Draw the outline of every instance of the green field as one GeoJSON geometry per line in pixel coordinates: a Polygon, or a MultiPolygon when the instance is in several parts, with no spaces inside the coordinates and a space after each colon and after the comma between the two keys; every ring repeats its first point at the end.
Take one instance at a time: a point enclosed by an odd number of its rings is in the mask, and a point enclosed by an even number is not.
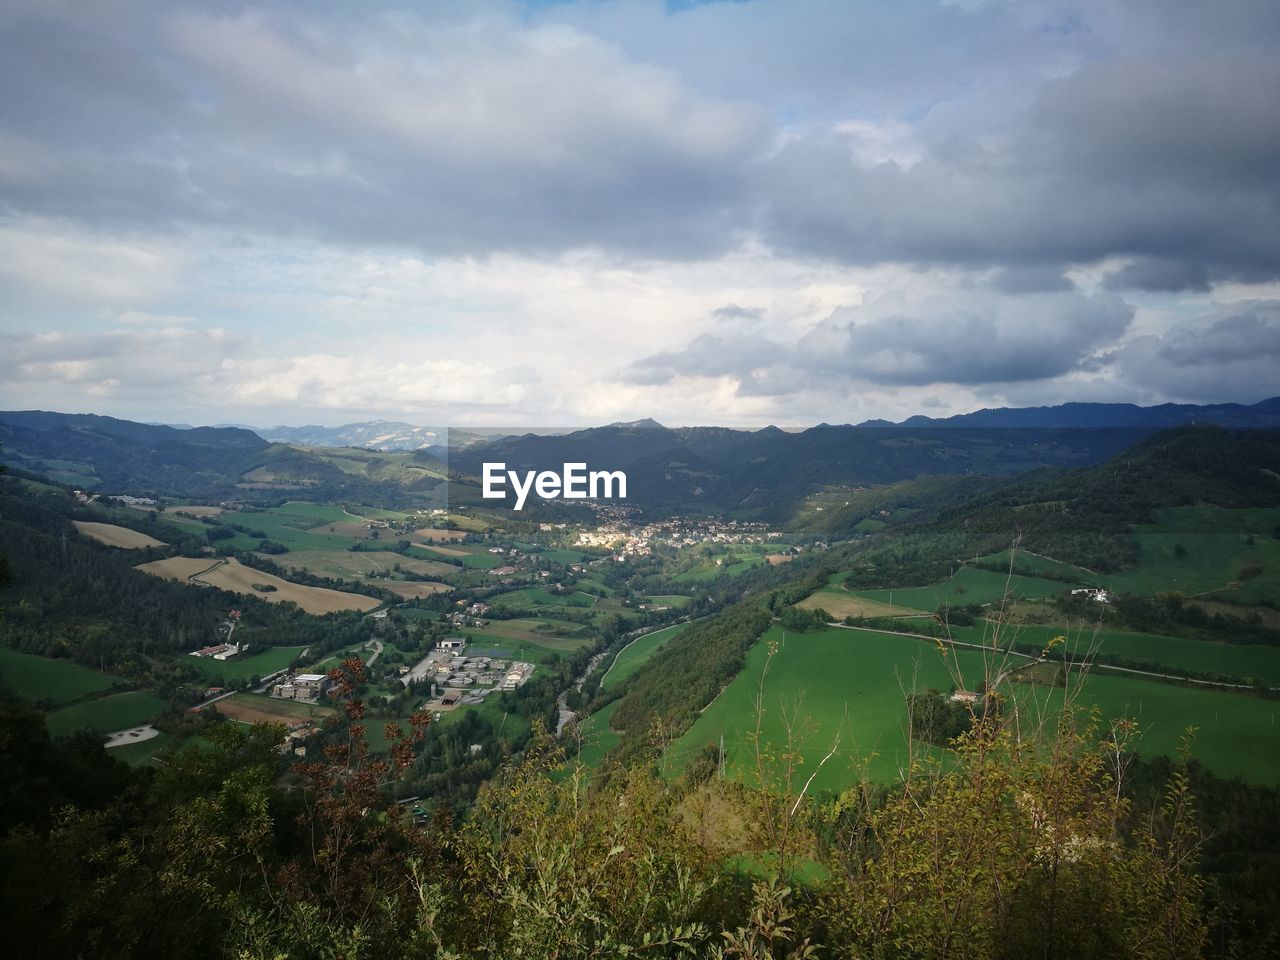
{"type": "MultiPolygon", "coordinates": [[[[1068,563],[1021,550],[1015,554],[1014,565],[1018,571],[1039,577],[1051,574],[1050,579],[1059,578],[1083,585],[1099,585],[1102,580],[1100,575],[1068,563]]],[[[1010,551],[1003,551],[980,558],[983,565],[1007,571],[1009,567],[1010,551]]]]}
{"type": "Polygon", "coordinates": [[[657,650],[665,642],[672,637],[678,635],[689,624],[677,624],[643,636],[637,639],[624,648],[617,656],[612,666],[601,681],[601,687],[607,689],[620,683],[639,669],[657,650]]]}
{"type": "Polygon", "coordinates": [[[164,701],[150,694],[135,691],[112,694],[75,704],[50,713],[47,717],[49,732],[55,736],[71,734],[78,730],[92,728],[104,734],[146,723],[161,714],[168,707],[164,701]]]}
{"type": "Polygon", "coordinates": [[[47,701],[57,704],[67,703],[90,694],[106,690],[123,682],[119,679],[66,660],[56,660],[23,653],[7,647],[0,647],[0,688],[8,690],[21,699],[32,702],[47,701]]]}
{"type": "Polygon", "coordinates": [[[581,744],[567,737],[564,746],[569,761],[579,760],[586,766],[596,768],[602,763],[606,754],[616,746],[620,740],[620,735],[608,726],[619,701],[614,701],[581,722],[580,728],[581,744]]]}
{"type": "Polygon", "coordinates": [[[692,602],[692,598],[688,596],[680,594],[669,594],[667,595],[649,595],[642,598],[641,602],[654,606],[664,606],[669,608],[678,610],[686,607],[692,602]]]}
{"type": "Polygon", "coordinates": [[[248,656],[242,656],[226,661],[218,661],[208,658],[186,657],[182,662],[197,668],[205,679],[212,684],[247,680],[255,676],[262,677],[287,667],[304,648],[300,646],[271,648],[248,656]]]}
{"type": "Polygon", "coordinates": [[[492,597],[491,603],[517,610],[523,610],[538,607],[568,607],[591,608],[597,603],[597,597],[578,591],[562,594],[554,594],[540,587],[529,587],[492,597]]]}
{"type": "Polygon", "coordinates": [[[591,559],[591,555],[573,550],[558,549],[554,550],[546,550],[540,551],[539,555],[558,564],[567,565],[584,562],[591,559]]]}
{"type": "Polygon", "coordinates": [[[1213,507],[1187,507],[1159,511],[1153,524],[1133,528],[1141,552],[1135,569],[1107,576],[1104,581],[1113,591],[1149,594],[1175,590],[1192,596],[1212,592],[1212,598],[1254,605],[1265,599],[1280,600],[1280,542],[1271,533],[1280,522],[1280,509],[1232,509],[1213,507]],[[1239,573],[1249,567],[1261,567],[1260,573],[1248,579],[1240,580],[1239,573]],[[1253,545],[1246,543],[1252,535],[1253,545]]]}
{"type": "Polygon", "coordinates": [[[153,763],[156,754],[168,747],[173,746],[179,742],[172,736],[161,732],[155,736],[143,741],[110,748],[107,752],[111,756],[134,766],[153,763]]]}
{"type": "MultiPolygon", "coordinates": [[[[1134,748],[1140,755],[1177,755],[1186,727],[1196,727],[1190,754],[1218,775],[1225,777],[1239,776],[1248,782],[1280,784],[1280,752],[1276,748],[1280,702],[1243,694],[1197,688],[1095,671],[1085,681],[1080,703],[1100,707],[1105,717],[1129,717],[1138,721],[1143,735],[1134,748]]],[[[1052,706],[1060,705],[1062,693],[1039,686],[1037,698],[1052,706]]]]}
{"type": "MultiPolygon", "coordinates": [[[[763,738],[779,750],[786,742],[783,714],[799,705],[798,714],[808,719],[811,733],[801,751],[805,778],[830,747],[836,732],[843,733],[839,750],[813,781],[816,789],[841,789],[853,783],[855,765],[863,759],[873,780],[894,780],[906,755],[904,691],[918,687],[952,688],[952,679],[936,646],[908,638],[849,629],[786,635],[776,626],[765,636],[779,645],[765,682],[763,738]]],[[[1192,755],[1219,774],[1272,783],[1280,781],[1280,752],[1275,749],[1277,702],[1245,694],[1198,688],[1096,671],[1084,683],[1081,704],[1098,706],[1106,717],[1133,716],[1145,731],[1138,751],[1149,754],[1173,754],[1187,724],[1199,728],[1192,755]]],[[[729,767],[738,775],[753,768],[753,751],[746,734],[755,726],[754,703],[766,657],[766,643],[757,643],[748,654],[744,669],[668,754],[677,768],[708,743],[717,743],[723,733],[729,767]]],[[[1050,712],[1060,705],[1061,690],[1021,683],[1016,687],[1025,717],[1037,702],[1050,712]]],[[[960,649],[956,655],[966,686],[981,678],[981,653],[960,649]]]]}
{"type": "MultiPolygon", "coordinates": [[[[668,753],[676,770],[707,744],[718,744],[723,734],[728,767],[738,775],[753,769],[755,751],[747,735],[755,727],[755,701],[770,642],[778,644],[765,681],[762,738],[776,753],[787,744],[783,715],[794,710],[808,720],[808,734],[798,752],[803,756],[803,778],[807,778],[840,734],[840,748],[814,780],[814,789],[845,789],[855,780],[855,766],[866,759],[871,777],[883,781],[893,780],[906,759],[905,692],[920,686],[950,690],[954,683],[936,646],[912,639],[852,629],[833,629],[807,634],[788,633],[775,626],[748,652],[743,670],[668,753]]],[[[962,650],[957,654],[966,684],[981,678],[982,653],[962,650]]]]}
{"type": "Polygon", "coordinates": [[[1031,598],[1053,596],[1070,588],[1072,584],[1042,578],[1003,574],[972,567],[961,567],[950,580],[931,586],[874,590],[853,591],[856,595],[901,607],[931,612],[944,604],[961,606],[973,603],[997,603],[1004,597],[1007,590],[1013,598],[1031,598]]]}
{"type": "MultiPolygon", "coordinates": [[[[1262,645],[1231,644],[1115,630],[1065,630],[1061,628],[1025,625],[1016,627],[1004,640],[1044,647],[1057,635],[1068,636],[1068,649],[1077,657],[1084,657],[1095,645],[1100,653],[1111,654],[1133,661],[1146,661],[1157,664],[1173,673],[1217,673],[1234,677],[1259,679],[1280,687],[1280,648],[1262,645]]],[[[952,636],[957,640],[969,642],[986,642],[985,627],[952,628],[952,636]]]]}

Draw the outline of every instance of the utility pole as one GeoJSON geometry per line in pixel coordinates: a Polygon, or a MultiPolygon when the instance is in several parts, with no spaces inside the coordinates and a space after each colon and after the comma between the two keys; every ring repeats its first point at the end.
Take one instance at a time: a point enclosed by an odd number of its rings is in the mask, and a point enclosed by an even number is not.
{"type": "Polygon", "coordinates": [[[724,738],[723,731],[720,737],[719,754],[720,752],[719,764],[719,778],[723,781],[725,774],[725,761],[724,738]]]}

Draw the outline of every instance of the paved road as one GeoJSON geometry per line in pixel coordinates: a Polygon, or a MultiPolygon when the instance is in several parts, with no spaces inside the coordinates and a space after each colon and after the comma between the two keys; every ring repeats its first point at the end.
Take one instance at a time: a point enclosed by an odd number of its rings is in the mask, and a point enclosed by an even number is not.
{"type": "Polygon", "coordinates": [[[130,743],[142,742],[158,736],[160,731],[150,725],[134,727],[108,734],[104,746],[108,749],[121,746],[130,743]]]}

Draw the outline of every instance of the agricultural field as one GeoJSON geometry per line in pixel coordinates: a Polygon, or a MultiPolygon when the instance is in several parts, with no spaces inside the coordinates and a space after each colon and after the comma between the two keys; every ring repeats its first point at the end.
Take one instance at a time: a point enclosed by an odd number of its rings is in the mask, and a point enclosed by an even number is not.
{"type": "Polygon", "coordinates": [[[368,611],[380,605],[381,601],[371,597],[324,588],[295,584],[270,574],[245,566],[234,559],[228,559],[210,566],[203,560],[190,560],[186,558],[171,558],[141,565],[136,568],[158,576],[209,585],[232,592],[254,596],[272,603],[293,602],[306,612],[317,615],[346,610],[368,611]],[[255,589],[255,583],[276,588],[266,592],[255,589]],[[205,570],[194,570],[197,564],[205,564],[205,570]],[[175,564],[175,560],[188,560],[185,565],[175,564]]]}
{"type": "MultiPolygon", "coordinates": [[[[1095,670],[1086,678],[1079,699],[1084,706],[1098,706],[1105,718],[1129,717],[1137,721],[1142,735],[1134,748],[1138,754],[1176,756],[1188,727],[1194,727],[1190,754],[1221,777],[1239,776],[1250,783],[1280,784],[1280,752],[1276,748],[1280,702],[1250,695],[1160,682],[1095,670]]],[[[1059,688],[1036,687],[1037,697],[1051,709],[1060,707],[1064,692],[1059,688]]]]}
{"type": "Polygon", "coordinates": [[[223,514],[224,510],[222,507],[203,505],[188,505],[176,504],[167,506],[162,510],[166,514],[171,514],[199,519],[217,517],[223,514]]]}
{"type": "Polygon", "coordinates": [[[601,678],[600,686],[605,689],[618,685],[638,670],[666,641],[676,636],[686,628],[689,624],[678,624],[652,632],[634,640],[619,652],[605,676],[601,678]]]}
{"type": "Polygon", "coordinates": [[[377,581],[376,585],[383,589],[391,592],[405,600],[410,600],[426,598],[435,594],[447,592],[453,589],[449,584],[431,581],[377,581]]]}
{"type": "MultiPolygon", "coordinates": [[[[1271,685],[1280,686],[1280,648],[1257,644],[1234,644],[1108,629],[1078,628],[1067,630],[1060,627],[1020,625],[1006,633],[1002,643],[1031,644],[1043,649],[1057,636],[1067,636],[1067,650],[1077,657],[1084,659],[1092,649],[1134,661],[1145,661],[1157,665],[1153,670],[1174,673],[1213,673],[1242,678],[1260,679],[1271,685]]],[[[988,628],[981,625],[970,627],[952,627],[951,632],[955,640],[982,643],[989,642],[988,628]]]]}
{"type": "Polygon", "coordinates": [[[8,647],[0,646],[0,688],[10,691],[20,699],[31,702],[67,703],[95,693],[104,691],[123,682],[117,678],[66,660],[59,660],[23,653],[8,647]]]}
{"type": "Polygon", "coordinates": [[[180,557],[172,557],[139,565],[135,569],[158,577],[186,582],[192,578],[213,568],[218,565],[219,560],[211,557],[198,558],[180,557]]]}
{"type": "Polygon", "coordinates": [[[664,606],[675,609],[681,609],[689,605],[692,601],[690,597],[681,594],[649,595],[643,598],[643,602],[653,605],[664,606]]]}
{"type": "Polygon", "coordinates": [[[588,768],[596,768],[601,765],[607,753],[615,747],[620,740],[620,734],[610,728],[611,717],[619,702],[615,700],[597,712],[582,720],[579,727],[579,736],[576,741],[566,733],[564,748],[569,762],[579,761],[588,768]]]}
{"type": "Polygon", "coordinates": [[[256,677],[264,677],[288,667],[304,648],[300,646],[270,648],[260,652],[223,661],[219,661],[208,658],[187,656],[181,662],[197,668],[205,679],[212,685],[244,681],[256,677]]]}
{"type": "Polygon", "coordinates": [[[212,708],[222,716],[245,723],[276,723],[289,724],[300,720],[313,719],[321,721],[334,716],[334,709],[318,704],[273,698],[262,694],[240,692],[215,703],[212,708]]]}
{"type": "Polygon", "coordinates": [[[176,745],[180,742],[171,735],[160,732],[154,736],[139,742],[129,743],[109,748],[110,756],[134,766],[155,763],[156,755],[162,750],[176,745]]]}
{"type": "Polygon", "coordinates": [[[424,527],[413,531],[413,537],[433,543],[440,542],[444,543],[463,540],[468,531],[431,527],[424,527]]]}
{"type": "Polygon", "coordinates": [[[1169,591],[1251,605],[1267,599],[1280,600],[1280,541],[1272,533],[1280,522],[1280,509],[1231,509],[1215,507],[1186,507],[1159,511],[1153,524],[1137,526],[1133,530],[1141,551],[1136,568],[1105,577],[1106,586],[1115,591],[1150,595],[1169,591]]]}
{"type": "Polygon", "coordinates": [[[576,550],[558,549],[540,550],[538,555],[557,564],[568,565],[585,562],[591,559],[591,555],[576,550]]]}
{"type": "Polygon", "coordinates": [[[133,691],[106,695],[74,704],[46,714],[50,734],[55,736],[68,735],[82,729],[94,729],[105,734],[146,723],[163,713],[168,706],[164,701],[149,693],[133,691]]]}
{"type": "Polygon", "coordinates": [[[858,596],[894,606],[909,608],[917,611],[932,612],[944,604],[959,606],[975,603],[998,603],[1007,595],[1018,598],[1033,598],[1053,596],[1078,585],[1043,578],[1004,574],[967,566],[959,569],[950,579],[939,584],[920,587],[852,591],[858,596]]]}
{"type": "Polygon", "coordinates": [[[306,570],[317,576],[347,579],[394,576],[397,569],[422,576],[441,577],[457,572],[457,568],[448,564],[406,556],[386,550],[365,550],[355,551],[344,550],[300,551],[268,557],[279,565],[292,570],[306,570]]]}
{"type": "MultiPolygon", "coordinates": [[[[814,778],[813,789],[841,790],[852,785],[864,763],[871,778],[883,782],[894,780],[907,757],[905,692],[917,687],[950,690],[955,684],[937,647],[913,639],[852,629],[834,629],[800,635],[775,626],[747,653],[744,668],[668,753],[675,769],[681,769],[687,760],[707,745],[724,740],[728,768],[741,777],[754,768],[754,749],[748,735],[756,725],[755,701],[771,644],[777,649],[765,677],[762,739],[776,751],[785,748],[787,736],[784,720],[794,713],[809,717],[798,752],[803,758],[802,779],[809,776],[840,735],[839,750],[814,778]]],[[[982,653],[960,650],[955,654],[966,685],[982,676],[982,653]]]]}
{"type": "Polygon", "coordinates": [[[502,632],[493,632],[492,628],[487,627],[483,630],[466,631],[466,635],[472,638],[472,643],[478,647],[485,646],[494,646],[507,649],[517,659],[524,659],[534,662],[540,662],[549,654],[561,654],[575,651],[589,645],[593,641],[588,637],[558,637],[527,633],[517,636],[502,632]]]}
{"type": "Polygon", "coordinates": [[[129,549],[165,546],[165,543],[155,538],[128,528],[106,523],[86,521],[73,521],[75,528],[81,535],[108,546],[129,549]]]}
{"type": "Polygon", "coordinates": [[[847,617],[866,618],[897,617],[918,617],[921,611],[898,605],[894,605],[871,599],[838,587],[826,587],[816,591],[794,606],[806,610],[823,609],[833,617],[842,620],[847,617]]]}
{"type": "Polygon", "coordinates": [[[491,603],[517,610],[524,610],[540,607],[565,607],[588,608],[594,607],[597,602],[597,597],[587,593],[576,591],[562,594],[554,593],[539,587],[530,587],[498,595],[491,599],[491,603]]]}
{"type": "MultiPolygon", "coordinates": [[[[778,647],[764,681],[763,738],[777,749],[787,743],[783,718],[794,709],[809,717],[810,735],[801,750],[806,778],[840,732],[840,749],[813,781],[816,789],[841,789],[851,785],[863,763],[870,778],[883,782],[895,778],[906,756],[904,692],[914,688],[952,689],[954,681],[935,645],[908,638],[851,629],[837,629],[807,634],[786,634],[776,626],[765,636],[778,647]]],[[[1222,776],[1239,775],[1256,782],[1280,783],[1280,755],[1274,748],[1279,703],[1247,694],[1199,688],[1096,670],[1084,679],[1079,702],[1100,708],[1104,718],[1132,717],[1145,732],[1138,751],[1150,755],[1176,753],[1184,729],[1191,724],[1199,729],[1191,754],[1222,776]]],[[[753,770],[753,749],[747,734],[755,725],[755,699],[766,663],[767,643],[757,643],[747,655],[745,668],[671,751],[677,766],[723,734],[729,766],[739,775],[753,770]]],[[[1032,716],[1038,710],[1048,717],[1061,707],[1062,689],[1030,684],[1013,685],[1024,716],[1032,716]]],[[[958,648],[954,655],[966,687],[982,677],[982,653],[958,648]]]]}

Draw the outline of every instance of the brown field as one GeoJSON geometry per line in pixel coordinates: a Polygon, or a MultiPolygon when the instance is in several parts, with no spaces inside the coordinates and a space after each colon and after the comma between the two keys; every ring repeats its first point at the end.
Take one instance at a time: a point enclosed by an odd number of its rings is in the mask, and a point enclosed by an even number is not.
{"type": "Polygon", "coordinates": [[[132,549],[165,545],[162,541],[127,528],[105,523],[81,521],[73,521],[78,532],[91,539],[109,546],[132,549]]]}
{"type": "Polygon", "coordinates": [[[437,542],[444,542],[464,539],[467,531],[459,530],[452,530],[439,528],[425,527],[414,531],[414,535],[428,541],[437,542]]]}
{"type": "Polygon", "coordinates": [[[427,597],[439,592],[446,592],[452,589],[449,585],[441,583],[416,581],[380,581],[369,584],[389,591],[405,599],[417,599],[427,597]]]}
{"type": "Polygon", "coordinates": [[[765,556],[766,563],[770,565],[778,565],[790,562],[794,559],[794,555],[790,554],[770,554],[765,556]]]}
{"type": "Polygon", "coordinates": [[[164,512],[188,517],[199,518],[220,516],[224,511],[222,507],[199,505],[173,505],[165,508],[164,512]]]}
{"type": "Polygon", "coordinates": [[[170,558],[166,560],[140,565],[137,569],[159,576],[188,581],[192,580],[233,592],[254,596],[272,603],[293,602],[306,612],[317,615],[351,609],[366,611],[378,606],[380,601],[372,597],[324,588],[296,584],[267,573],[247,567],[232,559],[211,566],[206,559],[170,558]],[[273,585],[277,590],[270,592],[261,592],[253,588],[254,583],[273,585]]]}
{"type": "Polygon", "coordinates": [[[389,551],[301,550],[270,557],[273,561],[290,569],[308,569],[311,573],[321,576],[360,578],[391,573],[395,564],[401,569],[421,576],[440,577],[459,572],[457,567],[438,562],[403,556],[389,551]]]}
{"type": "Polygon", "coordinates": [[[920,616],[922,611],[890,604],[855,596],[838,589],[818,591],[796,604],[797,608],[809,610],[820,608],[825,610],[836,619],[842,619],[849,616],[858,617],[877,617],[920,616]]]}
{"type": "Polygon", "coordinates": [[[192,577],[209,569],[217,563],[215,559],[207,557],[202,558],[172,557],[166,559],[139,565],[135,568],[152,575],[184,582],[192,577]]]}
{"type": "Polygon", "coordinates": [[[471,555],[472,551],[453,547],[442,546],[435,542],[429,542],[422,545],[433,551],[444,556],[463,557],[471,555]]]}
{"type": "Polygon", "coordinates": [[[288,724],[298,720],[311,718],[326,719],[334,714],[328,707],[294,701],[280,700],[261,695],[239,693],[213,704],[215,711],[231,719],[247,723],[279,723],[288,724]]]}

